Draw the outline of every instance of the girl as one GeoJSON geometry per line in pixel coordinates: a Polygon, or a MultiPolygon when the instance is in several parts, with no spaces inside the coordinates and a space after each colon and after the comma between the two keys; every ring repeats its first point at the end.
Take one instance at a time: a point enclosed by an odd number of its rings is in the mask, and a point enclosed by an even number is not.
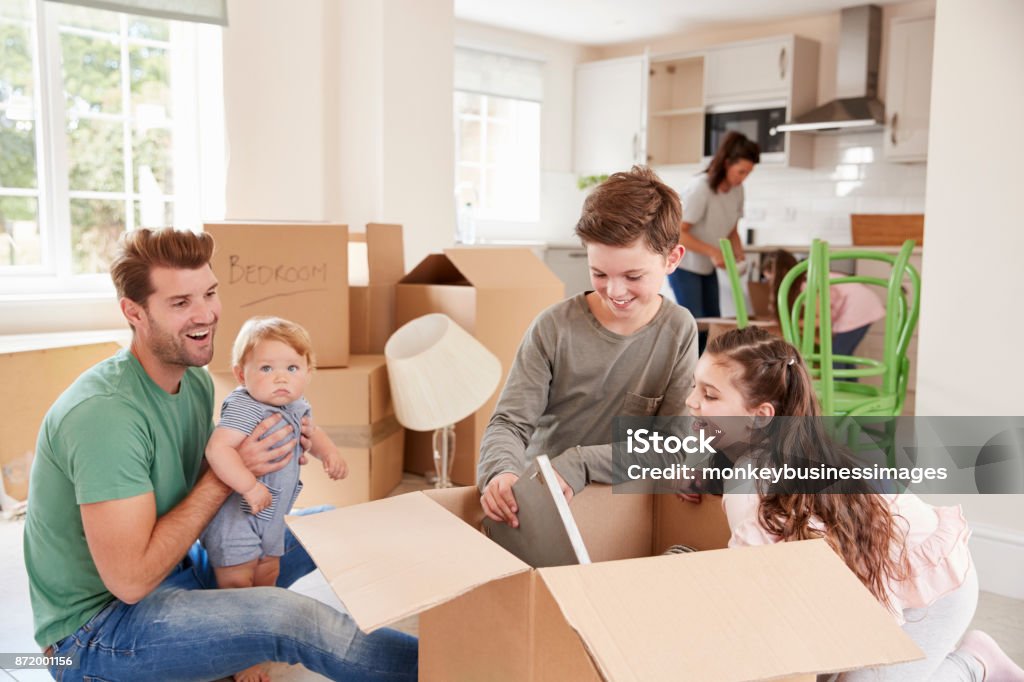
{"type": "MultiPolygon", "coordinates": [[[[873,323],[885,318],[886,310],[882,302],[869,287],[863,284],[849,282],[830,285],[830,305],[832,332],[832,351],[834,355],[852,356],[873,323]]],[[[793,254],[780,248],[770,256],[763,271],[771,283],[771,305],[776,307],[779,288],[786,275],[798,262],[793,254]]],[[[788,309],[792,311],[796,299],[804,285],[805,276],[801,275],[789,290],[788,309]]],[[[855,364],[834,362],[834,369],[854,369],[855,364]]],[[[829,273],[832,278],[844,276],[837,273],[829,273]]],[[[856,376],[847,380],[857,382],[856,376]]]]}
{"type": "MultiPolygon", "coordinates": [[[[926,654],[925,660],[844,674],[843,681],[884,680],[1024,680],[1024,673],[987,634],[976,630],[963,635],[974,614],[978,596],[977,578],[967,545],[969,532],[959,507],[934,508],[912,494],[876,494],[860,491],[809,494],[760,490],[755,494],[724,494],[723,501],[731,531],[730,547],[823,537],[878,600],[892,612],[905,631],[926,654]]],[[[728,450],[731,440],[747,441],[739,444],[767,454],[774,465],[795,461],[800,453],[822,453],[833,449],[818,419],[774,420],[774,416],[817,417],[818,409],[809,375],[795,347],[757,327],[731,331],[711,340],[695,371],[695,386],[686,403],[697,422],[714,424],[715,417],[747,417],[746,438],[737,439],[735,420],[722,420],[729,432],[723,442],[728,450]]]]}

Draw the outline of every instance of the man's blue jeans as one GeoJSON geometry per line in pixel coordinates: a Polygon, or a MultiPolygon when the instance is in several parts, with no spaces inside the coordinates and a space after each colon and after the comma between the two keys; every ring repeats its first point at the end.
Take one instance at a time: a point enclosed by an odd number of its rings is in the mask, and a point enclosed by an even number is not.
{"type": "Polygon", "coordinates": [[[115,599],[72,635],[59,642],[52,654],[78,657],[77,668],[50,668],[56,680],[127,680],[195,681],[221,679],[265,660],[296,663],[333,680],[417,680],[418,644],[416,638],[386,628],[367,635],[361,632],[350,616],[307,596],[284,589],[316,566],[289,530],[277,586],[218,590],[204,549],[196,542],[184,561],[155,590],[133,606],[115,599]]]}

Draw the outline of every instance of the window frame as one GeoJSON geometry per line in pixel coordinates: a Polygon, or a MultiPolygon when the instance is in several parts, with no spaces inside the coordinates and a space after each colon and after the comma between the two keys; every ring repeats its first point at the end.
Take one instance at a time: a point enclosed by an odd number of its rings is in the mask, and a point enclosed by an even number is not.
{"type": "MultiPolygon", "coordinates": [[[[172,165],[174,176],[174,194],[162,194],[163,201],[173,203],[173,224],[179,228],[201,230],[202,180],[200,175],[199,106],[195,101],[202,85],[197,56],[197,25],[169,20],[170,30],[167,41],[129,37],[126,30],[130,15],[115,13],[118,18],[119,84],[122,94],[122,111],[117,114],[88,114],[79,120],[117,120],[122,124],[124,184],[118,191],[70,190],[69,141],[66,132],[68,115],[63,94],[62,47],[58,16],[61,6],[41,0],[28,0],[30,38],[33,54],[33,96],[37,187],[33,190],[5,188],[1,196],[36,196],[42,263],[35,265],[0,267],[0,302],[110,300],[115,293],[108,273],[74,274],[72,256],[71,200],[91,198],[118,201],[125,207],[125,232],[135,228],[135,210],[141,196],[136,186],[132,143],[135,113],[123,105],[130,104],[130,50],[145,45],[165,50],[168,56],[171,94],[172,165]]],[[[74,28],[69,32],[106,39],[109,34],[74,28]]]]}
{"type": "Polygon", "coordinates": [[[480,114],[467,114],[454,110],[455,140],[455,158],[454,177],[458,205],[464,203],[459,175],[460,168],[471,168],[478,172],[480,177],[479,188],[473,191],[477,198],[473,203],[473,213],[476,220],[498,223],[534,223],[540,220],[543,102],[534,100],[454,88],[453,99],[460,94],[481,97],[480,114]],[[500,121],[509,126],[518,134],[522,130],[517,116],[504,120],[490,113],[490,101],[494,99],[502,99],[517,103],[523,102],[537,104],[537,160],[535,197],[531,198],[533,213],[506,214],[499,208],[484,205],[488,187],[487,171],[500,169],[504,165],[488,159],[488,139],[491,126],[500,121]],[[462,159],[462,143],[461,126],[466,121],[477,122],[480,127],[479,149],[478,158],[472,162],[462,159]]]}

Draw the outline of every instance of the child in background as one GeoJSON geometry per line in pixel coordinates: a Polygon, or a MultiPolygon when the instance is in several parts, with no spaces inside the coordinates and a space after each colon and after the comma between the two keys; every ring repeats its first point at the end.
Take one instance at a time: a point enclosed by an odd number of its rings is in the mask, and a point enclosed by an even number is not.
{"type": "MultiPolygon", "coordinates": [[[[310,405],[303,396],[311,379],[314,357],[309,336],[301,326],[283,319],[271,317],[254,317],[243,325],[234,344],[232,362],[234,375],[240,385],[223,402],[220,421],[207,444],[206,457],[217,476],[235,491],[224,503],[201,537],[213,567],[219,588],[275,586],[279,571],[279,559],[284,554],[285,518],[301,489],[299,466],[302,449],[298,442],[291,461],[284,468],[257,478],[245,466],[236,448],[264,418],[280,413],[283,417],[264,437],[290,424],[298,434],[303,418],[311,415],[310,405]]],[[[334,481],[347,476],[347,464],[323,429],[313,428],[310,453],[322,461],[325,471],[334,481]]],[[[239,682],[268,679],[258,665],[234,675],[239,682]]]]}
{"type": "MultiPolygon", "coordinates": [[[[1024,673],[987,634],[976,630],[963,635],[974,614],[978,597],[977,577],[967,543],[970,532],[959,507],[932,507],[911,493],[877,494],[866,492],[802,494],[773,493],[762,489],[755,494],[730,493],[722,497],[731,532],[730,548],[823,537],[867,588],[886,607],[927,656],[925,660],[844,674],[840,678],[847,682],[874,680],[1024,680],[1024,673]]],[[[710,342],[695,371],[695,386],[686,403],[697,420],[719,417],[749,417],[752,436],[744,446],[772,454],[776,466],[787,462],[800,467],[800,452],[825,453],[831,445],[817,419],[788,420],[788,429],[780,426],[774,416],[816,417],[819,413],[809,374],[794,346],[756,327],[730,331],[710,342]]]]}
{"type": "Polygon", "coordinates": [[[611,422],[615,416],[681,415],[697,357],[697,326],[690,312],[658,294],[668,274],[676,268],[685,250],[678,244],[681,209],[678,195],[646,167],[634,166],[631,171],[613,174],[587,197],[575,232],[586,248],[593,290],[560,302],[538,315],[523,339],[494,412],[482,440],[477,476],[483,510],[489,518],[517,526],[516,503],[511,487],[534,456],[549,453],[567,499],[589,481],[612,482],[611,422]]]}
{"type": "MultiPolygon", "coordinates": [[[[886,318],[885,306],[869,287],[859,283],[848,282],[829,286],[832,333],[832,355],[852,355],[874,322],[886,318]]],[[[776,305],[779,286],[786,275],[798,262],[791,252],[779,249],[766,262],[764,273],[772,283],[772,305],[776,305]]],[[[804,285],[805,276],[801,276],[789,290],[788,306],[791,311],[796,299],[804,285]]],[[[851,369],[856,366],[848,363],[833,362],[834,369],[851,369]]],[[[845,276],[838,273],[829,273],[832,278],[845,276]]]]}

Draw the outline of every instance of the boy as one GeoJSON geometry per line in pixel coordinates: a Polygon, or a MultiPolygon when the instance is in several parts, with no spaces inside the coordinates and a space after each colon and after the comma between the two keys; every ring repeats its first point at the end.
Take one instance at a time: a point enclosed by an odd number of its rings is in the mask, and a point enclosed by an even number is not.
{"type": "Polygon", "coordinates": [[[585,245],[594,290],[576,295],[542,312],[526,333],[482,441],[477,480],[484,512],[491,518],[517,527],[516,504],[511,488],[532,458],[548,453],[563,480],[559,481],[568,499],[591,481],[612,482],[611,429],[614,416],[682,415],[697,359],[697,326],[690,312],[659,295],[667,275],[676,269],[685,249],[678,244],[681,209],[678,195],[646,167],[634,166],[631,171],[613,174],[587,197],[575,231],[585,245]]]}

